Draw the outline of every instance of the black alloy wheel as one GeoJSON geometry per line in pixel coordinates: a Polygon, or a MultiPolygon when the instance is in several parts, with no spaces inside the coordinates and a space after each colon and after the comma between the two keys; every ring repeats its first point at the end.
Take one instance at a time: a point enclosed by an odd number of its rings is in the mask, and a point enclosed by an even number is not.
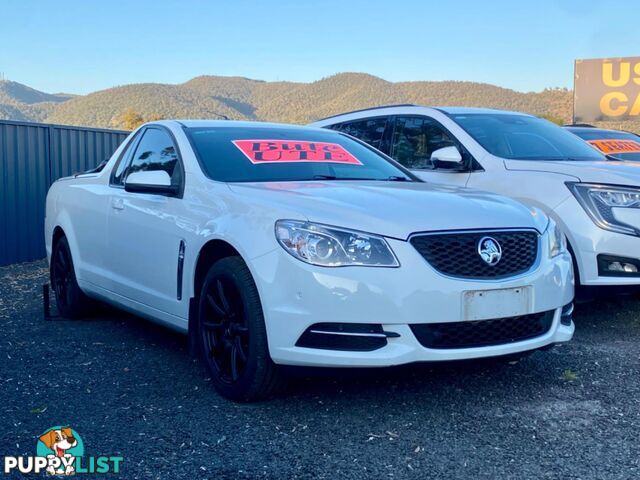
{"type": "Polygon", "coordinates": [[[53,247],[50,269],[52,287],[55,293],[57,309],[61,316],[72,319],[79,318],[86,314],[88,310],[90,302],[88,298],[81,290],[76,279],[73,261],[67,238],[63,236],[56,241],[53,247]]]}
{"type": "Polygon", "coordinates": [[[259,295],[253,278],[247,266],[240,257],[227,257],[213,263],[204,279],[198,300],[197,319],[197,336],[200,353],[211,375],[212,383],[221,395],[235,401],[248,402],[262,399],[271,395],[284,386],[285,381],[280,368],[274,364],[269,353],[265,323],[259,295]]]}
{"type": "Polygon", "coordinates": [[[53,286],[58,304],[66,309],[67,306],[70,302],[69,295],[72,278],[72,273],[70,269],[70,258],[67,250],[63,248],[57,248],[52,263],[52,270],[53,286]]]}
{"type": "Polygon", "coordinates": [[[201,322],[205,351],[209,352],[208,358],[213,367],[219,374],[220,378],[223,382],[230,383],[236,382],[243,373],[247,365],[249,349],[249,331],[240,294],[232,278],[223,274],[214,277],[207,285],[205,309],[201,322]]]}

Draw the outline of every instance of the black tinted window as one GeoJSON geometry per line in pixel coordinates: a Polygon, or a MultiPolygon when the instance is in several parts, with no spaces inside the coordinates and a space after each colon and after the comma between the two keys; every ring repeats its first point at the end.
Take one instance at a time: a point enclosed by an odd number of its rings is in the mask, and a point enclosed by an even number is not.
{"type": "Polygon", "coordinates": [[[288,128],[205,127],[187,129],[195,151],[206,174],[214,180],[230,182],[304,181],[309,180],[366,180],[411,179],[409,175],[374,150],[344,135],[328,130],[315,130],[299,128],[288,128]]]}
{"type": "Polygon", "coordinates": [[[181,181],[181,170],[178,166],[178,157],[176,148],[169,134],[162,130],[157,128],[149,128],[144,133],[136,149],[132,160],[127,171],[127,175],[140,171],[166,171],[172,179],[172,184],[179,185],[181,181]]]}
{"type": "Polygon", "coordinates": [[[406,167],[415,169],[434,168],[431,158],[432,153],[438,149],[457,145],[448,133],[433,119],[426,117],[397,117],[393,135],[391,156],[406,167]]]}
{"type": "Polygon", "coordinates": [[[387,121],[386,117],[379,118],[342,123],[331,128],[345,133],[355,137],[363,141],[376,148],[380,149],[383,135],[387,121]]]}

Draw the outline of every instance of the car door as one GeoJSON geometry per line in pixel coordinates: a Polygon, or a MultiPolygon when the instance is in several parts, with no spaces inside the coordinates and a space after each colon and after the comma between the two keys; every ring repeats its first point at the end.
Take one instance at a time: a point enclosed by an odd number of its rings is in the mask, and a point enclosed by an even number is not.
{"type": "Polygon", "coordinates": [[[395,117],[393,121],[391,138],[389,155],[422,179],[429,182],[460,186],[466,186],[472,167],[473,160],[468,153],[449,131],[433,118],[426,116],[400,116],[395,117]],[[465,167],[463,171],[440,168],[431,160],[431,156],[437,149],[454,146],[461,152],[465,167]]]}
{"type": "Polygon", "coordinates": [[[111,183],[112,191],[108,224],[108,239],[109,263],[112,277],[111,290],[119,296],[172,315],[180,315],[183,311],[178,278],[180,257],[183,253],[184,243],[179,226],[183,213],[184,169],[176,143],[169,131],[163,127],[154,125],[146,128],[139,134],[139,138],[125,164],[117,166],[111,183]],[[126,192],[124,185],[127,176],[133,172],[163,170],[170,174],[172,185],[178,186],[180,194],[173,196],[162,194],[126,192]]]}

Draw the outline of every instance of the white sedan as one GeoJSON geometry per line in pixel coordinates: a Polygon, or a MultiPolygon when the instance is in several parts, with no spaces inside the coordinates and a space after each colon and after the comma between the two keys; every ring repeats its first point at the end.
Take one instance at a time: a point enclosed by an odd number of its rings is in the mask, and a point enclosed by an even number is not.
{"type": "Polygon", "coordinates": [[[144,125],[129,136],[102,170],[55,181],[48,194],[45,224],[47,250],[59,312],[69,318],[85,314],[89,298],[101,300],[187,333],[209,368],[217,390],[226,397],[246,401],[262,398],[282,384],[282,365],[359,367],[499,356],[531,351],[570,340],[575,329],[570,315],[573,295],[572,262],[561,233],[545,214],[494,194],[426,184],[383,154],[344,134],[327,130],[274,124],[203,121],[162,121],[144,125]]]}

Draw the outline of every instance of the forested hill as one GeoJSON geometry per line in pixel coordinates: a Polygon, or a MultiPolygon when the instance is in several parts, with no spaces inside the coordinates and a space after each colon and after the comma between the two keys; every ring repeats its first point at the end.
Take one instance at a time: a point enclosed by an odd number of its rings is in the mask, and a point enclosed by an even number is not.
{"type": "Polygon", "coordinates": [[[448,81],[389,82],[371,75],[359,73],[341,73],[310,83],[280,82],[267,82],[238,77],[201,76],[178,85],[153,83],[124,85],[80,96],[43,93],[15,82],[6,81],[0,82],[0,118],[102,127],[123,128],[131,127],[131,116],[145,120],[157,118],[222,118],[302,123],[340,112],[373,106],[397,103],[413,103],[425,105],[476,106],[522,111],[545,116],[559,122],[571,121],[572,92],[566,89],[547,89],[541,92],[524,93],[484,83],[448,81]]]}

